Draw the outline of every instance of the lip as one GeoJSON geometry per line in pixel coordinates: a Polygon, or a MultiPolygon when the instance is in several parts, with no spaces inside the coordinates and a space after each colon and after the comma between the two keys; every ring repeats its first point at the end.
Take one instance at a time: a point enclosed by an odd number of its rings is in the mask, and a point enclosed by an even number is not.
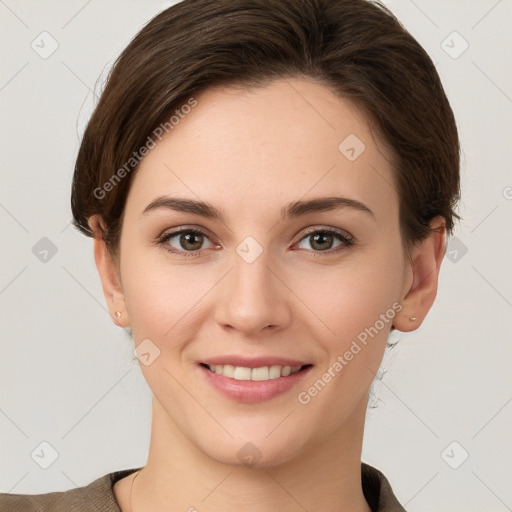
{"type": "Polygon", "coordinates": [[[286,358],[269,356],[262,356],[250,358],[237,355],[227,355],[223,356],[213,357],[199,362],[208,365],[229,365],[250,368],[256,368],[275,365],[296,367],[297,366],[304,366],[311,363],[286,358]]]}
{"type": "MultiPolygon", "coordinates": [[[[199,363],[198,368],[208,383],[216,390],[226,397],[235,401],[246,404],[267,401],[294,388],[309,372],[312,368],[312,364],[291,375],[265,381],[258,381],[236,380],[216,373],[199,363]]],[[[264,358],[265,364],[261,364],[260,360],[254,359],[250,360],[251,366],[249,366],[246,359],[244,364],[236,364],[233,366],[244,366],[250,368],[255,368],[263,366],[270,366],[269,361],[287,361],[281,366],[292,366],[291,362],[295,366],[302,366],[300,362],[282,359],[264,358]]],[[[224,358],[215,360],[226,362],[224,364],[233,364],[226,361],[233,361],[236,359],[224,358]]],[[[222,362],[214,363],[208,363],[204,362],[204,364],[223,364],[222,362]]],[[[282,364],[275,362],[271,364],[282,364]]]]}

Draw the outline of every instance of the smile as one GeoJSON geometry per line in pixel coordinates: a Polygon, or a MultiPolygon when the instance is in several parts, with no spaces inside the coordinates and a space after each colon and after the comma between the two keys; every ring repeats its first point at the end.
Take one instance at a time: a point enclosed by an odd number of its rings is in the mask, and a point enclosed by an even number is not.
{"type": "Polygon", "coordinates": [[[228,399],[247,404],[266,401],[293,389],[309,372],[313,368],[312,364],[290,366],[274,364],[266,366],[239,366],[232,364],[212,364],[200,363],[198,367],[206,381],[212,388],[228,399]]]}
{"type": "Polygon", "coordinates": [[[298,372],[301,368],[301,366],[284,366],[276,365],[253,368],[229,365],[206,365],[214,373],[236,380],[242,380],[263,381],[285,377],[298,372]]]}

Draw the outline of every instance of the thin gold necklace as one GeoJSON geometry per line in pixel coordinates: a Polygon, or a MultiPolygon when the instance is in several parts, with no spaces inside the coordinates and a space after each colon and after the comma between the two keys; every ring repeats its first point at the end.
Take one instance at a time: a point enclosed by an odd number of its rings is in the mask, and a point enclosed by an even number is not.
{"type": "Polygon", "coordinates": [[[145,466],[136,472],[136,474],[132,481],[132,483],[130,489],[129,501],[130,507],[130,512],[133,512],[132,501],[132,493],[134,482],[137,477],[144,468],[145,466]]]}

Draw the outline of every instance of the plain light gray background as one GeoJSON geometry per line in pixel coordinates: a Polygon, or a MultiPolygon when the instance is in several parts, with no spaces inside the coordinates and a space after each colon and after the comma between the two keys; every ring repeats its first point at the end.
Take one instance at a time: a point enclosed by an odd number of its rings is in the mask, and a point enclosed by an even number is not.
{"type": "MultiPolygon", "coordinates": [[[[0,86],[2,161],[0,167],[0,224],[2,240],[0,255],[0,492],[43,493],[85,485],[111,471],[144,465],[149,444],[151,395],[137,364],[132,363],[132,342],[123,330],[115,327],[108,315],[92,254],[92,242],[70,227],[70,184],[79,140],[110,66],[135,33],[155,14],[172,3],[155,1],[85,0],[57,1],[0,0],[2,55],[0,86]],[[53,451],[44,442],[52,446],[58,458],[45,470],[53,451]]],[[[512,204],[511,142],[512,99],[511,46],[512,1],[508,0],[388,0],[387,4],[430,54],[436,64],[457,118],[462,145],[463,221],[457,228],[442,267],[437,301],[419,331],[401,335],[398,347],[386,357],[383,366],[387,371],[383,381],[374,387],[379,407],[368,412],[362,459],[384,471],[400,501],[411,511],[512,511],[512,428],[511,342],[512,270],[510,265],[512,204]]]]}

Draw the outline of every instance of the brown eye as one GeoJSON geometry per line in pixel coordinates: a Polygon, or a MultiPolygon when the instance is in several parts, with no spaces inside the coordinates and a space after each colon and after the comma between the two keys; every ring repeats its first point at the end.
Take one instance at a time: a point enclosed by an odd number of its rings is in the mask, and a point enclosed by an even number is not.
{"type": "Polygon", "coordinates": [[[336,249],[353,244],[353,239],[346,233],[341,231],[330,229],[318,229],[314,231],[311,231],[302,238],[300,242],[309,241],[309,247],[300,247],[317,252],[336,252],[336,249]],[[336,239],[340,242],[336,245],[332,245],[335,244],[336,239]]]}
{"type": "Polygon", "coordinates": [[[179,235],[178,240],[179,244],[183,249],[188,250],[199,250],[203,243],[203,236],[199,234],[189,233],[183,233],[179,235]]]}
{"type": "Polygon", "coordinates": [[[198,252],[205,248],[203,245],[205,241],[210,241],[210,244],[213,245],[207,236],[202,232],[198,230],[188,229],[182,229],[165,234],[159,241],[165,248],[167,250],[172,253],[187,256],[196,256],[198,252]]]}

